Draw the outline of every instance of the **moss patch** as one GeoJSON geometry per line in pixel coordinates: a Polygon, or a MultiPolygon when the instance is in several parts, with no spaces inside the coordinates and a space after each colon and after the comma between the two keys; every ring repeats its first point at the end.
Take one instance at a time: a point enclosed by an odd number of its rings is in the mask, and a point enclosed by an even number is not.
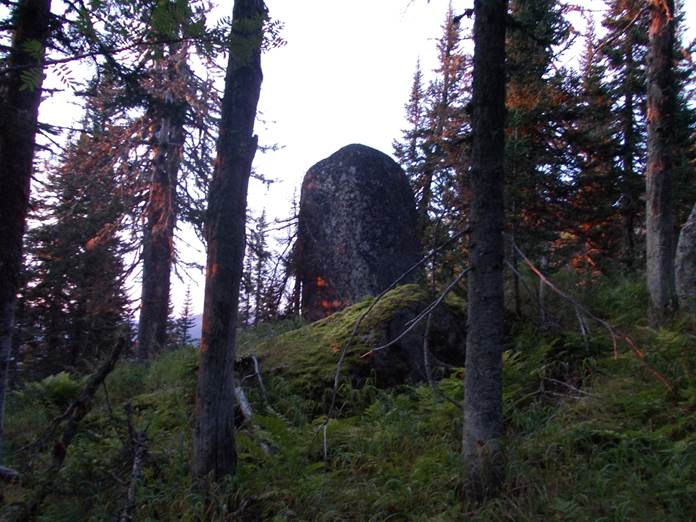
{"type": "MultiPolygon", "coordinates": [[[[337,362],[341,351],[349,339],[357,321],[373,303],[374,298],[370,298],[319,321],[252,345],[248,344],[238,351],[238,359],[242,360],[252,355],[257,356],[261,362],[263,372],[283,375],[284,379],[294,382],[300,391],[312,393],[323,390],[333,381],[337,362]]],[[[389,341],[388,327],[399,313],[414,317],[428,305],[433,298],[428,291],[413,283],[397,287],[382,297],[362,321],[346,353],[342,368],[343,372],[355,386],[363,383],[371,374],[374,367],[372,356],[362,357],[370,350],[389,341]]],[[[450,297],[443,305],[451,315],[461,316],[462,298],[450,297]]]]}

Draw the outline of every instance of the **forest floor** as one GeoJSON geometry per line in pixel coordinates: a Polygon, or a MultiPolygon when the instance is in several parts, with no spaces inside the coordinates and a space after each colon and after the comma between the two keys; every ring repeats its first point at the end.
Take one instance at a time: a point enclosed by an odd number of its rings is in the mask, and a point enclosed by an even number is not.
{"type": "MultiPolygon", "coordinates": [[[[629,280],[610,280],[586,286],[561,274],[559,285],[627,334],[644,357],[622,341],[616,345],[606,329],[588,320],[589,335],[581,335],[574,307],[551,295],[546,308],[554,312],[543,328],[536,324],[534,303],[526,303],[527,319],[511,321],[509,344],[504,355],[504,404],[506,475],[499,497],[479,506],[460,501],[458,493],[464,369],[454,369],[433,388],[426,383],[381,387],[374,376],[340,380],[336,413],[325,423],[331,397],[330,381],[340,349],[365,302],[321,324],[302,326],[295,320],[263,325],[240,334],[240,358],[258,353],[265,391],[253,374],[241,382],[255,415],[241,421],[236,441],[239,461],[237,476],[203,499],[191,484],[190,468],[196,357],[193,347],[172,351],[147,364],[124,361],[111,373],[68,451],[60,474],[48,477],[52,445],[41,451],[29,447],[80,391],[83,382],[64,373],[28,385],[10,396],[6,432],[10,465],[24,473],[24,483],[4,488],[5,508],[30,498],[38,488],[51,485],[39,521],[111,520],[126,508],[137,447],[145,449],[134,496],[134,520],[305,520],[310,521],[463,520],[691,521],[696,511],[696,318],[683,316],[659,331],[648,327],[645,319],[646,295],[642,284],[629,280]]],[[[358,354],[371,340],[363,333],[354,352],[346,357],[345,375],[350,375],[358,354]]]]}

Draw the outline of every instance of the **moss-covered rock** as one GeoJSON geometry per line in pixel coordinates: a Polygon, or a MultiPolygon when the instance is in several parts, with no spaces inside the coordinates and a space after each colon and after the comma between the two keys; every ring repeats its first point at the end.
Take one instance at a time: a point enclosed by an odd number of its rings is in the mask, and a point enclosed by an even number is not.
{"type": "MultiPolygon", "coordinates": [[[[338,360],[342,349],[350,339],[341,373],[355,385],[360,385],[367,378],[373,378],[380,387],[425,379],[422,350],[425,324],[424,320],[392,347],[369,353],[374,349],[396,338],[409,326],[409,322],[427,307],[434,298],[426,289],[414,284],[398,287],[384,295],[362,320],[351,340],[351,336],[356,324],[372,304],[375,298],[370,298],[319,321],[256,344],[243,347],[238,353],[240,373],[246,374],[254,370],[249,361],[253,354],[259,359],[263,373],[280,374],[304,392],[314,393],[323,391],[332,384],[338,360]]],[[[453,297],[445,300],[434,312],[429,339],[432,366],[436,372],[442,370],[442,361],[452,365],[463,365],[465,330],[464,302],[460,298],[453,297]]]]}

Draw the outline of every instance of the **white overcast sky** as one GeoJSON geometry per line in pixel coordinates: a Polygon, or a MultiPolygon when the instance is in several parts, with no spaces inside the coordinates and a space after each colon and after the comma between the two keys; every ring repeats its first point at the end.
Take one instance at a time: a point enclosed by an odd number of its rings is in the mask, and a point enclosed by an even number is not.
{"type": "MultiPolygon", "coordinates": [[[[263,57],[264,80],[259,108],[266,123],[255,128],[262,144],[278,143],[282,150],[256,156],[255,168],[268,177],[279,180],[269,190],[253,181],[250,188],[249,205],[257,215],[264,207],[272,218],[288,215],[293,192],[299,189],[302,177],[310,166],[348,143],[363,143],[391,155],[391,144],[405,126],[404,111],[416,63],[420,59],[426,79],[436,63],[435,41],[440,35],[449,0],[283,0],[266,0],[271,16],[284,24],[282,35],[287,42],[285,46],[268,52],[263,57]]],[[[57,101],[48,99],[41,108],[42,120],[53,123],[68,124],[82,116],[76,108],[67,109],[57,101]]],[[[200,313],[203,305],[203,274],[191,272],[195,312],[200,313]]],[[[692,39],[696,33],[696,0],[687,0],[686,5],[689,34],[692,39]]],[[[175,311],[179,311],[186,285],[174,278],[172,299],[175,311]]],[[[185,258],[205,264],[205,253],[187,248],[185,258]]],[[[472,7],[473,1],[452,0],[455,12],[472,7]]],[[[583,6],[602,7],[596,0],[577,0],[583,6]]],[[[219,2],[229,7],[219,8],[223,15],[230,15],[232,2],[219,2]]],[[[596,19],[601,19],[601,12],[596,12],[596,19]]],[[[571,62],[578,57],[565,58],[571,62]]]]}

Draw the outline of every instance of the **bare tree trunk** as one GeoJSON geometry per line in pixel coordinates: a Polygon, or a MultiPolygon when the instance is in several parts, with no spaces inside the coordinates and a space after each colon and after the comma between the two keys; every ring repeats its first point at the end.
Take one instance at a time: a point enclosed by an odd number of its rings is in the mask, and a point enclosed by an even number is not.
{"type": "Polygon", "coordinates": [[[650,322],[657,326],[670,316],[675,307],[673,233],[671,182],[672,154],[671,143],[675,93],[672,66],[672,57],[674,33],[674,0],[650,0],[650,24],[649,33],[647,117],[648,121],[648,153],[646,173],[647,198],[646,213],[647,264],[646,271],[648,288],[650,296],[650,322]]]}
{"type": "Polygon", "coordinates": [[[22,243],[29,203],[30,185],[38,111],[41,99],[43,72],[44,49],[49,33],[51,0],[21,0],[14,9],[14,35],[6,69],[0,73],[0,196],[3,200],[0,204],[0,452],[2,447],[5,398],[11,354],[14,313],[22,263],[22,243]]]}
{"type": "Polygon", "coordinates": [[[463,451],[464,459],[464,490],[467,495],[477,499],[489,498],[499,489],[504,471],[502,450],[498,440],[501,435],[502,399],[502,367],[504,302],[503,281],[503,239],[504,209],[503,200],[504,178],[503,174],[505,107],[505,40],[506,0],[475,0],[473,96],[473,149],[471,177],[472,192],[470,257],[472,269],[469,279],[469,300],[464,413],[463,451]]]}
{"type": "Polygon", "coordinates": [[[147,220],[143,240],[143,273],[140,317],[138,327],[138,358],[145,361],[165,346],[169,308],[170,276],[174,253],[173,243],[177,212],[176,205],[176,185],[183,149],[185,114],[185,107],[181,101],[175,99],[172,86],[184,72],[185,64],[180,64],[176,56],[169,56],[167,67],[167,81],[169,87],[152,111],[154,116],[152,134],[154,141],[153,168],[146,211],[147,220]]]}
{"type": "Polygon", "coordinates": [[[200,349],[196,409],[197,414],[194,440],[193,473],[199,479],[210,477],[216,481],[235,472],[236,454],[234,439],[234,390],[233,375],[235,355],[235,335],[245,244],[245,227],[248,181],[258,142],[253,130],[262,79],[260,55],[263,36],[263,26],[267,13],[263,0],[236,0],[234,4],[229,60],[227,68],[216,163],[209,194],[209,204],[206,228],[208,251],[202,337],[200,349]]]}

